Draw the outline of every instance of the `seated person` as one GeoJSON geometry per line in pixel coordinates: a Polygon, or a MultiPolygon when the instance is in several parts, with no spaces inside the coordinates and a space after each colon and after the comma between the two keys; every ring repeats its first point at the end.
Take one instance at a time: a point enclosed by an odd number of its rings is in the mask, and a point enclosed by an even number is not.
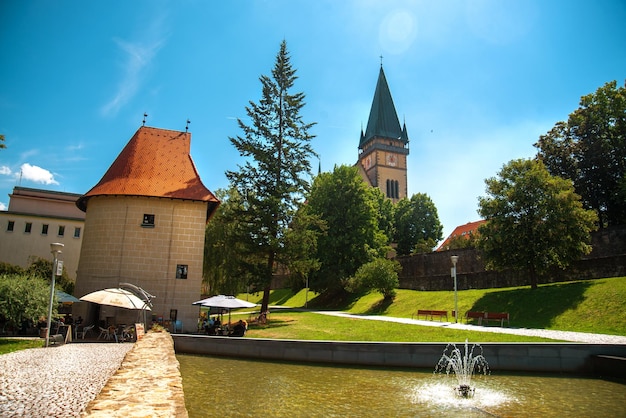
{"type": "Polygon", "coordinates": [[[214,330],[215,321],[211,318],[209,316],[208,320],[205,320],[204,322],[204,326],[203,326],[205,333],[211,335],[215,335],[215,328],[214,330]]]}
{"type": "Polygon", "coordinates": [[[229,336],[234,337],[243,337],[245,334],[246,330],[246,326],[243,320],[239,320],[237,324],[234,327],[232,331],[229,335],[229,336]]]}

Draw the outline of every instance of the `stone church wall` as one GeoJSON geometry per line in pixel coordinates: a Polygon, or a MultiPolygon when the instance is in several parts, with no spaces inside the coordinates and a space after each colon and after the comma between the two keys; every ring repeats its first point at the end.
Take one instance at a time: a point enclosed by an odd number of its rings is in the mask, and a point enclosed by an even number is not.
{"type": "MultiPolygon", "coordinates": [[[[457,266],[457,289],[462,290],[476,288],[496,288],[528,285],[527,275],[522,272],[510,270],[500,272],[494,271],[486,271],[479,254],[475,249],[462,249],[406,256],[396,258],[402,266],[402,270],[399,276],[400,288],[418,290],[453,290],[454,285],[451,276],[451,255],[459,255],[457,266]]],[[[555,269],[544,278],[540,278],[540,283],[555,282],[583,279],[626,276],[626,226],[619,226],[598,231],[592,234],[593,251],[582,259],[573,263],[565,270],[555,269]]]]}

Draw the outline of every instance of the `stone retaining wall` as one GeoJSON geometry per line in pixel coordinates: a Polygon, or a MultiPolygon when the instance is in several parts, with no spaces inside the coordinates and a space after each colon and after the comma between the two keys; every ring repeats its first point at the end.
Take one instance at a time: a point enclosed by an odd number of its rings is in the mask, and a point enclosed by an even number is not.
{"type": "MultiPolygon", "coordinates": [[[[236,338],[177,334],[173,335],[176,353],[228,356],[266,360],[314,363],[344,364],[366,366],[421,368],[434,368],[446,347],[446,343],[413,343],[316,341],[236,338]]],[[[598,371],[594,369],[593,360],[594,356],[605,355],[626,357],[626,345],[567,343],[480,343],[491,370],[548,372],[599,375],[598,371]]]]}
{"type": "Polygon", "coordinates": [[[148,332],[140,339],[126,356],[119,370],[113,375],[99,394],[87,407],[83,416],[90,417],[122,417],[127,418],[150,417],[168,417],[187,418],[188,414],[185,406],[181,375],[179,369],[179,364],[175,356],[173,340],[169,333],[148,332]]]}

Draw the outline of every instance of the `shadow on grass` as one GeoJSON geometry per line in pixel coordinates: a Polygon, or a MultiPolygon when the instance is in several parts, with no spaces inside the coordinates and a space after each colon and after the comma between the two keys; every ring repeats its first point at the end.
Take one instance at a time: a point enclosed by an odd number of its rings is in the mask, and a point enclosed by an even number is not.
{"type": "Polygon", "coordinates": [[[286,303],[294,294],[291,289],[285,288],[287,289],[278,289],[273,291],[270,295],[269,304],[274,305],[282,305],[286,303]]]}
{"type": "Polygon", "coordinates": [[[308,301],[308,307],[313,309],[326,310],[349,310],[365,293],[351,293],[344,291],[335,291],[337,292],[320,294],[308,301]]]}
{"type": "Polygon", "coordinates": [[[584,294],[587,289],[593,285],[587,281],[540,286],[536,289],[527,288],[492,292],[486,294],[475,302],[470,311],[509,312],[511,325],[516,327],[545,328],[550,326],[554,318],[566,311],[576,308],[585,299],[584,294]]]}
{"type": "Polygon", "coordinates": [[[249,324],[249,330],[268,330],[280,328],[288,326],[296,322],[296,319],[285,319],[287,320],[279,319],[272,319],[265,324],[261,324],[255,323],[249,324]]]}
{"type": "Polygon", "coordinates": [[[365,313],[367,315],[384,315],[392,304],[393,304],[393,299],[389,298],[387,299],[383,299],[372,305],[365,313]]]}

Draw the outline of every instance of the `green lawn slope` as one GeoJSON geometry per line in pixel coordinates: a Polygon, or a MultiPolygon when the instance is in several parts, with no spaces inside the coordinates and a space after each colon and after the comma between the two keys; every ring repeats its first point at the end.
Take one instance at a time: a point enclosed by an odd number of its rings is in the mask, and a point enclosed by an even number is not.
{"type": "MultiPolygon", "coordinates": [[[[536,289],[525,287],[490,289],[475,289],[458,291],[458,305],[461,315],[469,310],[473,311],[510,312],[510,326],[517,328],[533,328],[597,333],[626,336],[626,277],[619,277],[541,285],[536,289]]],[[[380,294],[373,292],[335,303],[321,302],[318,295],[309,291],[307,308],[317,310],[340,310],[356,314],[411,318],[418,309],[431,309],[452,311],[454,307],[454,291],[417,291],[398,289],[396,298],[390,303],[384,301],[380,294]]],[[[270,305],[301,308],[305,305],[305,289],[295,294],[287,289],[271,291],[270,305]]],[[[238,297],[257,303],[261,303],[262,293],[256,294],[242,294],[238,297]]]]}

